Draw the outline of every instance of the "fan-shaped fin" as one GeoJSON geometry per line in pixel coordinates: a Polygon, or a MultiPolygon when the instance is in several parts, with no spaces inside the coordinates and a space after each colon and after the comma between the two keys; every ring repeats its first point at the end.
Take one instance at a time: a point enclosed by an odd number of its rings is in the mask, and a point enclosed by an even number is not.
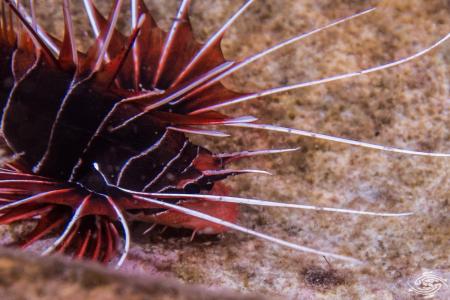
{"type": "Polygon", "coordinates": [[[14,52],[12,58],[12,73],[16,82],[22,79],[22,78],[32,66],[36,63],[37,57],[35,54],[35,48],[31,38],[27,32],[23,31],[18,33],[18,40],[17,44],[18,44],[17,48],[14,52]]]}
{"type": "Polygon", "coordinates": [[[180,113],[188,113],[197,109],[200,108],[212,106],[216,104],[220,104],[237,97],[243,97],[249,94],[236,92],[226,88],[222,83],[218,82],[219,83],[214,84],[198,93],[194,91],[183,98],[183,101],[178,104],[176,104],[174,110],[180,113]]]}
{"type": "Polygon", "coordinates": [[[80,68],[80,78],[88,77],[99,70],[102,65],[110,61],[110,54],[113,55],[120,51],[127,40],[115,28],[122,1],[115,1],[114,5],[107,20],[105,20],[93,5],[93,13],[96,23],[97,21],[100,29],[99,35],[96,38],[95,43],[87,50],[86,58],[80,68]]]}
{"type": "Polygon", "coordinates": [[[158,62],[155,76],[153,80],[153,86],[163,90],[167,89],[188,60],[195,54],[196,50],[193,41],[193,35],[188,12],[191,0],[181,0],[177,14],[166,37],[158,62]]]}
{"type": "Polygon", "coordinates": [[[123,76],[133,74],[133,78],[130,81],[134,83],[130,87],[137,91],[144,90],[150,90],[154,89],[153,83],[156,72],[156,69],[167,34],[159,28],[142,0],[137,0],[136,11],[135,13],[137,22],[138,16],[146,16],[140,33],[133,48],[133,73],[130,72],[123,72],[123,76]]]}
{"type": "Polygon", "coordinates": [[[16,15],[20,22],[33,37],[33,41],[37,42],[36,43],[36,49],[37,51],[41,51],[48,62],[57,66],[59,64],[58,63],[55,57],[50,48],[49,49],[46,43],[41,37],[36,30],[36,26],[33,28],[32,24],[30,24],[11,1],[7,1],[8,4],[12,12],[16,15]]]}
{"type": "Polygon", "coordinates": [[[225,60],[221,47],[221,41],[226,31],[234,22],[255,0],[247,0],[220,28],[220,29],[216,32],[206,41],[195,55],[178,75],[175,81],[173,82],[171,87],[177,86],[179,84],[184,82],[188,77],[196,77],[224,62],[225,60]]]}
{"type": "Polygon", "coordinates": [[[131,60],[130,54],[137,37],[140,32],[142,24],[145,20],[144,16],[140,21],[138,25],[133,31],[130,37],[127,38],[122,48],[113,58],[113,59],[102,68],[99,71],[96,75],[96,79],[100,84],[102,83],[106,86],[110,86],[117,78],[119,87],[123,88],[132,84],[132,81],[126,81],[127,76],[123,76],[128,72],[131,72],[131,68],[129,64],[131,60]]]}
{"type": "Polygon", "coordinates": [[[1,216],[0,217],[0,224],[9,224],[18,221],[30,219],[36,216],[49,212],[52,208],[51,206],[47,206],[33,204],[31,205],[25,205],[14,209],[10,211],[5,213],[1,216]]]}
{"type": "Polygon", "coordinates": [[[64,20],[64,36],[59,56],[59,62],[61,67],[66,70],[72,70],[76,68],[78,64],[78,53],[76,45],[74,33],[72,20],[70,12],[70,0],[64,0],[63,6],[64,20]]]}
{"type": "Polygon", "coordinates": [[[49,234],[53,231],[61,227],[66,221],[68,217],[68,213],[61,210],[53,206],[54,209],[50,210],[48,213],[42,214],[37,225],[30,234],[25,237],[23,242],[19,246],[23,248],[26,248],[36,241],[44,237],[49,234]]]}

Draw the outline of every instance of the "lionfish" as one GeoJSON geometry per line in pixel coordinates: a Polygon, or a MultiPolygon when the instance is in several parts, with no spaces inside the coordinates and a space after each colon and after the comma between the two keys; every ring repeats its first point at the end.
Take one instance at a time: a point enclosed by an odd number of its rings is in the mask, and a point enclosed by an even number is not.
{"type": "Polygon", "coordinates": [[[254,116],[229,116],[216,111],[220,108],[271,95],[387,69],[412,60],[430,51],[450,38],[449,34],[422,51],[396,61],[351,73],[249,93],[239,93],[226,88],[221,81],[242,68],[278,50],[329,28],[373,12],[376,8],[369,9],[283,41],[267,49],[239,61],[226,60],[221,49],[221,40],[229,27],[255,0],[248,0],[203,44],[195,40],[189,19],[190,0],[181,0],[178,11],[168,32],[161,30],[141,0],[131,0],[131,34],[125,35],[116,28],[123,0],[114,0],[109,17],[104,17],[90,0],[84,0],[84,7],[96,39],[86,52],[78,51],[68,0],[63,1],[64,35],[62,41],[50,35],[37,24],[33,0],[30,6],[30,14],[18,1],[2,0],[0,35],[0,80],[1,130],[6,147],[12,154],[12,159],[5,161],[0,170],[0,224],[6,224],[31,219],[36,220],[36,226],[19,244],[23,248],[49,236],[57,236],[43,254],[57,252],[102,262],[114,261],[117,266],[122,265],[130,249],[130,232],[128,222],[137,221],[193,230],[194,234],[215,234],[235,230],[296,250],[356,262],[354,258],[313,249],[270,236],[236,224],[240,204],[380,216],[403,216],[411,213],[385,213],[295,204],[228,196],[221,181],[229,176],[266,172],[249,169],[240,170],[227,167],[230,162],[252,156],[281,153],[297,149],[258,150],[229,153],[214,153],[188,140],[187,133],[219,137],[228,136],[224,132],[207,128],[212,125],[259,129],[309,137],[397,153],[439,157],[450,157],[448,153],[431,153],[399,149],[295,129],[259,123],[254,116]]]}

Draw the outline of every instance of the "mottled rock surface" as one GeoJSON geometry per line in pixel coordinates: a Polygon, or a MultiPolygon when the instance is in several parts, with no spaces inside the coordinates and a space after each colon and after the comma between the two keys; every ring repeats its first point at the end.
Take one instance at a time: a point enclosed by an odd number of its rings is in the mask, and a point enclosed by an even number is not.
{"type": "MultiPolygon", "coordinates": [[[[334,260],[326,261],[322,258],[285,249],[246,235],[230,232],[220,239],[200,238],[190,243],[188,235],[169,233],[136,238],[130,256],[122,272],[171,278],[189,284],[200,284],[211,290],[222,288],[241,291],[281,295],[305,299],[363,298],[368,299],[409,299],[408,283],[425,271],[432,270],[444,278],[450,277],[450,226],[449,211],[450,189],[450,158],[427,158],[381,152],[300,137],[250,130],[231,130],[233,138],[198,140],[216,151],[286,147],[302,147],[298,152],[251,159],[236,166],[258,168],[273,172],[274,176],[247,175],[227,181],[232,195],[335,207],[396,212],[413,211],[413,216],[398,218],[355,216],[329,213],[253,207],[243,207],[240,216],[241,225],[303,245],[359,258],[367,264],[357,266],[334,260]]],[[[232,89],[250,91],[316,79],[375,66],[406,56],[427,47],[450,31],[450,1],[444,0],[374,1],[324,0],[273,0],[255,2],[225,36],[223,47],[228,59],[243,58],[289,37],[318,27],[379,3],[378,11],[311,37],[249,66],[224,82],[232,89]]],[[[253,114],[265,122],[386,145],[427,151],[450,152],[450,42],[432,52],[402,66],[368,75],[264,98],[227,109],[232,114],[253,114]]],[[[193,0],[192,12],[193,24],[199,39],[204,40],[244,1],[240,0],[193,0]]],[[[47,29],[59,32],[61,28],[60,10],[55,1],[41,1],[40,19],[47,29]]],[[[146,1],[163,27],[167,28],[170,18],[174,16],[178,0],[146,1]]],[[[28,280],[30,288],[39,283],[43,290],[60,288],[51,276],[36,281],[25,274],[21,281],[28,280]]],[[[79,38],[86,43],[88,36],[84,15],[74,7],[79,38]]],[[[437,297],[449,298],[449,288],[442,288],[437,297]]],[[[72,288],[82,292],[86,287],[75,284],[72,288]]],[[[103,291],[114,295],[112,287],[103,291]]],[[[101,272],[101,278],[109,278],[106,272],[101,272]]]]}
{"type": "Polygon", "coordinates": [[[40,259],[27,257],[24,253],[15,253],[10,250],[0,249],[0,299],[7,300],[17,300],[21,299],[32,300],[45,300],[62,299],[66,300],[85,299],[108,300],[121,299],[134,300],[147,299],[162,300],[189,300],[218,299],[222,300],[241,299],[259,299],[260,296],[241,295],[220,289],[213,291],[208,291],[198,286],[187,286],[173,280],[156,276],[151,278],[147,277],[132,276],[128,273],[109,270],[95,264],[86,264],[71,262],[55,257],[40,259]]]}

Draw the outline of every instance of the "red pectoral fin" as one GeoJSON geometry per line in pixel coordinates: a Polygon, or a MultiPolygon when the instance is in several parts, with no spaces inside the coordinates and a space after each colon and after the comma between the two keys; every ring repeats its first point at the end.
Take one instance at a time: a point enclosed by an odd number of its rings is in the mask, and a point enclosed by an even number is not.
{"type": "MultiPolygon", "coordinates": [[[[228,230],[226,227],[184,214],[183,213],[171,210],[166,211],[158,214],[153,217],[154,222],[159,224],[177,228],[186,228],[191,229],[199,233],[208,234],[217,234],[225,232],[228,230]]],[[[178,205],[204,213],[229,222],[235,222],[238,214],[238,205],[234,203],[226,203],[210,201],[201,201],[193,200],[184,202],[178,205]]]]}

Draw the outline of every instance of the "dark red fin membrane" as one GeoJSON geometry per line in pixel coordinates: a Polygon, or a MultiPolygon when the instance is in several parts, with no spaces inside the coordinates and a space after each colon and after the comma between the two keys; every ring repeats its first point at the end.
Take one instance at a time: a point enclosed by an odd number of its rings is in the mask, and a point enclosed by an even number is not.
{"type": "MultiPolygon", "coordinates": [[[[146,15],[147,17],[141,32],[137,40],[136,44],[140,66],[138,73],[140,79],[139,83],[146,89],[150,90],[154,88],[163,89],[168,89],[165,93],[159,96],[148,97],[147,103],[154,103],[172,93],[181,87],[200,79],[202,75],[214,68],[222,64],[226,61],[221,50],[220,45],[221,39],[218,39],[214,45],[206,50],[201,58],[187,72],[183,72],[187,66],[203,46],[195,41],[187,12],[182,17],[179,21],[179,26],[174,37],[172,45],[168,51],[168,56],[160,75],[157,86],[145,86],[146,83],[155,81],[155,65],[157,67],[167,34],[163,33],[156,25],[154,21],[150,16],[142,1],[139,1],[140,13],[146,15]],[[149,48],[148,49],[148,45],[153,45],[149,48]]],[[[220,100],[224,101],[242,94],[232,92],[225,88],[220,82],[213,86],[214,92],[220,96],[220,100]]],[[[186,113],[184,105],[180,108],[176,105],[170,108],[177,112],[186,113]]],[[[203,102],[211,101],[202,96],[203,102]]]]}
{"type": "Polygon", "coordinates": [[[124,70],[132,73],[130,66],[126,64],[131,62],[130,54],[133,47],[140,32],[141,28],[136,28],[128,39],[121,51],[113,58],[111,62],[106,65],[103,72],[98,73],[98,78],[103,81],[105,85],[109,87],[113,87],[113,82],[117,83],[116,84],[116,91],[120,94],[119,88],[123,89],[126,85],[130,86],[132,83],[132,81],[126,81],[121,74],[123,74],[124,70]]]}
{"type": "MultiPolygon", "coordinates": [[[[13,54],[15,50],[16,46],[16,41],[15,36],[12,31],[13,31],[13,24],[9,20],[7,14],[6,8],[2,0],[1,7],[0,40],[0,111],[3,111],[9,96],[14,84],[14,79],[12,69],[12,62],[13,54]]],[[[1,122],[1,115],[0,120],[1,122]]]]}
{"type": "Polygon", "coordinates": [[[231,99],[232,99],[246,95],[247,94],[232,91],[226,88],[222,83],[218,82],[205,89],[200,88],[187,95],[183,100],[173,106],[175,111],[181,114],[187,114],[196,110],[220,103],[226,102],[231,99]]]}
{"type": "MultiPolygon", "coordinates": [[[[134,41],[137,37],[133,38],[133,35],[128,38],[123,35],[120,31],[114,29],[106,53],[112,60],[109,64],[105,65],[105,69],[101,71],[99,75],[103,75],[107,78],[103,80],[108,83],[112,79],[118,79],[119,87],[125,89],[129,89],[133,88],[133,81],[131,77],[133,72],[131,65],[131,57],[129,54],[128,47],[130,43],[130,38],[134,41]]],[[[107,19],[106,20],[93,4],[93,15],[96,22],[99,26],[101,33],[105,33],[110,25],[107,19]]],[[[96,45],[91,49],[93,58],[97,56],[95,55],[98,51],[101,44],[100,41],[103,41],[104,36],[100,36],[97,40],[96,45]]]]}
{"type": "MultiPolygon", "coordinates": [[[[12,53],[8,51],[0,44],[0,56],[6,59],[0,59],[0,79],[1,77],[0,84],[0,111],[2,111],[6,105],[9,95],[13,87],[14,83],[14,79],[11,66],[12,64],[12,53]]],[[[0,115],[0,122],[1,120],[1,114],[0,115]]]]}
{"type": "Polygon", "coordinates": [[[20,244],[19,243],[20,247],[25,248],[29,246],[38,240],[44,238],[53,233],[62,227],[69,217],[68,211],[63,209],[60,207],[49,206],[51,210],[40,215],[38,223],[32,232],[28,234],[20,244]]]}
{"type": "Polygon", "coordinates": [[[134,83],[127,88],[133,88],[137,91],[144,89],[145,90],[154,90],[153,82],[156,73],[156,69],[167,34],[162,30],[158,26],[146,7],[143,1],[139,0],[138,7],[138,14],[146,17],[141,32],[136,41],[135,48],[135,54],[133,58],[133,64],[129,64],[136,66],[134,72],[128,72],[128,70],[124,70],[120,75],[125,78],[130,77],[131,73],[133,78],[126,80],[134,83]],[[135,58],[138,61],[134,61],[135,58]]]}
{"type": "MultiPolygon", "coordinates": [[[[66,184],[58,183],[32,175],[10,169],[3,169],[0,180],[0,194],[6,192],[5,187],[16,190],[14,194],[9,194],[9,200],[0,203],[0,224],[8,224],[25,220],[31,220],[34,216],[38,220],[36,225],[30,233],[26,234],[18,245],[25,248],[39,240],[54,236],[59,237],[74,216],[74,213],[89,193],[77,186],[67,188],[66,184]],[[4,207],[9,205],[14,207],[4,207]]],[[[56,246],[57,251],[73,255],[80,254],[79,257],[90,258],[102,261],[109,261],[117,251],[118,234],[117,230],[112,234],[106,234],[106,227],[110,232],[115,225],[116,215],[114,210],[102,196],[93,195],[84,204],[82,211],[77,217],[76,224],[71,229],[60,244],[56,246]],[[86,234],[91,231],[90,235],[86,234]]],[[[132,201],[121,201],[117,199],[123,209],[134,209],[136,204],[130,205],[132,201]]],[[[150,209],[155,206],[145,205],[150,209]]]]}
{"type": "Polygon", "coordinates": [[[174,20],[179,22],[178,27],[173,38],[173,45],[168,49],[167,59],[164,65],[157,87],[161,89],[174,88],[178,87],[181,84],[187,83],[193,80],[212,69],[222,64],[226,61],[220,47],[221,38],[216,42],[214,46],[208,49],[205,54],[191,70],[185,73],[183,71],[188,65],[202,47],[202,44],[195,41],[188,13],[188,9],[187,8],[178,20],[174,20]]]}
{"type": "Polygon", "coordinates": [[[78,259],[80,259],[86,256],[87,256],[87,252],[90,241],[92,234],[92,233],[91,229],[85,229],[79,234],[80,240],[79,246],[77,251],[75,253],[74,257],[78,259]]]}
{"type": "MultiPolygon", "coordinates": [[[[200,48],[200,45],[194,39],[192,29],[188,15],[188,8],[186,8],[179,17],[179,19],[174,19],[173,26],[177,26],[177,27],[173,34],[173,42],[167,46],[166,52],[165,54],[167,59],[163,61],[159,61],[160,74],[157,73],[154,82],[155,87],[164,90],[169,88],[172,83],[187,64],[200,48]]],[[[186,2],[191,2],[188,0],[181,3],[186,2]]],[[[164,47],[163,52],[164,54],[164,47]]]]}
{"type": "MultiPolygon", "coordinates": [[[[10,9],[17,18],[21,24],[32,38],[33,43],[35,44],[36,50],[42,54],[49,64],[51,64],[55,66],[59,66],[58,62],[56,58],[45,42],[39,35],[33,27],[34,24],[30,24],[26,19],[19,11],[18,9],[12,1],[6,1],[10,9]]],[[[32,10],[34,9],[32,6],[32,10]]]]}
{"type": "Polygon", "coordinates": [[[13,52],[12,71],[13,75],[16,82],[20,81],[25,74],[32,68],[35,63],[37,59],[36,54],[35,56],[36,51],[31,39],[27,33],[22,31],[22,32],[18,34],[18,48],[13,52]]]}
{"type": "MultiPolygon", "coordinates": [[[[88,50],[85,57],[79,67],[79,80],[82,81],[82,80],[91,77],[95,73],[101,71],[99,67],[104,65],[107,61],[102,55],[102,51],[105,50],[103,55],[108,56],[112,48],[111,45],[115,45],[114,51],[119,51],[125,43],[125,38],[121,36],[119,32],[114,28],[113,28],[115,24],[112,24],[113,20],[113,14],[118,4],[117,0],[110,14],[110,18],[106,21],[102,18],[100,19],[105,22],[101,22],[101,26],[99,35],[96,39],[94,44],[88,50]],[[111,38],[107,41],[106,39],[111,32],[111,38]],[[105,45],[106,41],[109,44],[105,45]],[[99,61],[101,64],[99,65],[99,61]]],[[[97,23],[99,18],[101,16],[97,9],[93,5],[94,11],[94,15],[97,16],[97,23]]]]}
{"type": "Polygon", "coordinates": [[[8,224],[22,220],[30,219],[36,216],[40,216],[49,212],[54,207],[46,205],[30,204],[32,205],[24,205],[13,210],[7,212],[0,216],[0,224],[8,224]]]}
{"type": "Polygon", "coordinates": [[[75,72],[76,69],[79,62],[78,57],[78,51],[76,45],[72,21],[70,13],[70,0],[64,0],[63,6],[64,22],[64,35],[62,43],[60,49],[59,59],[59,63],[62,69],[69,72],[75,72]]]}
{"type": "Polygon", "coordinates": [[[27,164],[33,166],[39,162],[46,150],[49,141],[51,130],[56,118],[57,113],[73,78],[73,74],[60,71],[47,64],[41,55],[35,64],[19,82],[17,82],[9,98],[7,106],[4,112],[2,128],[5,137],[9,145],[15,153],[20,153],[20,155],[27,164]]]}
{"type": "Polygon", "coordinates": [[[203,55],[196,63],[192,68],[187,71],[182,73],[182,75],[177,77],[175,81],[173,82],[171,87],[176,87],[183,84],[187,83],[193,79],[197,78],[218,66],[223,64],[226,60],[221,49],[220,45],[222,38],[219,38],[213,46],[205,51],[203,55]]]}

